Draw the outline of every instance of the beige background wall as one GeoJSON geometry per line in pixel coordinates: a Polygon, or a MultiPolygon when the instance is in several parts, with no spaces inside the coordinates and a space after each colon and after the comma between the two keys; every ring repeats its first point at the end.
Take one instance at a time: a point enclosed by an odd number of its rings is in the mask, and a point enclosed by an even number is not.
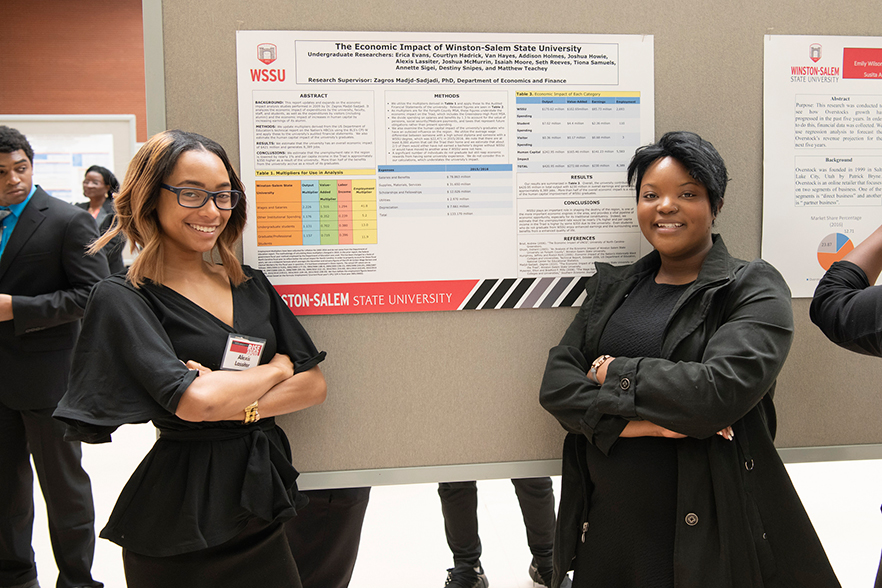
{"type": "MultiPolygon", "coordinates": [[[[199,132],[221,142],[236,162],[238,157],[235,57],[235,30],[308,30],[652,34],[655,42],[656,134],[678,129],[692,130],[713,141],[726,160],[733,180],[718,225],[732,254],[752,259],[760,254],[763,114],[762,107],[763,39],[768,34],[882,35],[877,2],[815,3],[776,0],[731,2],[681,1],[452,0],[433,3],[414,0],[201,0],[161,0],[167,125],[199,132]]],[[[546,460],[559,458],[562,430],[537,404],[537,391],[548,348],[557,343],[575,310],[549,309],[320,317],[302,319],[318,345],[330,353],[324,368],[330,387],[326,404],[282,420],[294,446],[295,462],[303,472],[546,460]]],[[[880,444],[882,362],[849,354],[828,343],[808,319],[808,300],[795,300],[796,340],[778,387],[779,447],[880,444]]]]}

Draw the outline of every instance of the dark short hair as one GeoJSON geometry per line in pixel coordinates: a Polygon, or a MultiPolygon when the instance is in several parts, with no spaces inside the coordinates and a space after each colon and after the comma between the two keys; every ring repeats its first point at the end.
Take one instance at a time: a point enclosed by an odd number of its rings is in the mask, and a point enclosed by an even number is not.
{"type": "Polygon", "coordinates": [[[638,199],[643,176],[650,166],[659,159],[670,157],[676,160],[684,166],[692,177],[704,186],[708,193],[712,213],[714,217],[719,211],[729,179],[724,161],[712,144],[694,133],[683,131],[667,132],[657,143],[639,147],[628,166],[627,175],[629,184],[635,186],[638,199]]]}
{"type": "Polygon", "coordinates": [[[0,125],[0,153],[11,153],[18,150],[23,150],[32,165],[33,163],[34,153],[32,148],[25,136],[16,129],[6,126],[0,125]]]}
{"type": "Polygon", "coordinates": [[[108,169],[104,167],[96,165],[93,165],[86,170],[85,174],[93,172],[100,174],[102,177],[104,182],[108,187],[107,198],[112,198],[114,193],[119,193],[120,185],[114,174],[108,169]]]}

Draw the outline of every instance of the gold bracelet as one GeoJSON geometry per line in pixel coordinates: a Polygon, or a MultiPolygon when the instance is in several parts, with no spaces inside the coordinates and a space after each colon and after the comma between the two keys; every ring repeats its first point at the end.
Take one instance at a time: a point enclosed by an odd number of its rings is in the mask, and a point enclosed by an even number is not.
{"type": "Polygon", "coordinates": [[[245,413],[245,417],[243,421],[244,424],[251,424],[258,421],[260,417],[258,409],[258,401],[256,401],[244,408],[245,413]]]}

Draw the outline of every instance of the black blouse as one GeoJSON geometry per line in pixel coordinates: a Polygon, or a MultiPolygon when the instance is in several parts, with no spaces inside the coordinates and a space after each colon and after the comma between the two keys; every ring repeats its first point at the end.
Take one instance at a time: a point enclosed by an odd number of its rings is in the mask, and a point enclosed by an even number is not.
{"type": "Polygon", "coordinates": [[[277,352],[290,356],[297,374],[312,368],[325,358],[261,272],[243,265],[248,280],[232,289],[234,322],[233,328],[173,290],[148,282],[137,290],[120,275],[105,279],[94,288],[86,308],[82,333],[75,348],[69,388],[54,415],[68,424],[68,438],[94,442],[110,441],[110,435],[120,424],[152,421],[160,429],[160,438],[128,481],[101,536],[142,555],[167,556],[202,549],[223,543],[240,532],[254,516],[269,522],[290,518],[306,501],[296,490],[297,471],[291,466],[291,453],[286,436],[270,417],[248,426],[237,422],[186,422],[174,416],[179,399],[198,374],[182,363],[192,359],[213,370],[219,368],[229,333],[267,339],[260,363],[268,363],[277,352]]]}
{"type": "MultiPolygon", "coordinates": [[[[591,444],[587,444],[586,463],[593,487],[585,541],[578,552],[575,566],[576,584],[589,586],[615,586],[619,588],[669,588],[674,586],[674,538],[676,523],[678,472],[676,440],[652,437],[618,438],[607,456],[591,444]]],[[[689,285],[656,284],[654,275],[649,275],[638,282],[630,294],[610,318],[600,338],[599,348],[615,357],[661,357],[665,328],[676,303],[689,285]]]]}

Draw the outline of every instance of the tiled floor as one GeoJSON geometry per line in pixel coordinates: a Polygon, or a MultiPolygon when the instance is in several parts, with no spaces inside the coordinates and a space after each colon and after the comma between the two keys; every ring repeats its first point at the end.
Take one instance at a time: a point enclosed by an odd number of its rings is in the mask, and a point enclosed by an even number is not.
{"type": "MultiPolygon", "coordinates": [[[[445,542],[436,484],[377,487],[373,489],[363,531],[361,550],[350,588],[441,588],[452,561],[445,542]]],[[[788,469],[844,588],[868,588],[872,586],[882,547],[882,460],[790,464],[788,469]]],[[[479,521],[484,554],[482,560],[492,588],[533,588],[526,572],[530,559],[521,517],[512,485],[508,480],[488,480],[479,483],[479,521]]],[[[109,445],[84,447],[84,463],[92,476],[99,526],[105,522],[121,488],[154,439],[152,426],[123,427],[114,435],[115,441],[109,445]]],[[[123,588],[125,584],[119,547],[99,538],[93,574],[109,588],[123,588]]],[[[38,508],[33,539],[43,588],[52,588],[57,573],[52,559],[42,502],[36,489],[38,508]]]]}

